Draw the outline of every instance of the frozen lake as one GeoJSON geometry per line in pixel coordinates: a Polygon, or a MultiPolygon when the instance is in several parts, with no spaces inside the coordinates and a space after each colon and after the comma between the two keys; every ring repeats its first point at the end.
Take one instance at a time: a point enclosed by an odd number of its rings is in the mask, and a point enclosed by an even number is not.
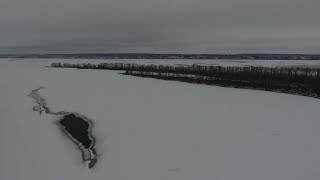
{"type": "MultiPolygon", "coordinates": [[[[160,80],[121,75],[114,71],[47,68],[51,62],[85,62],[89,60],[46,60],[32,59],[11,61],[0,59],[0,141],[1,145],[0,156],[0,179],[7,180],[44,180],[58,179],[75,180],[89,179],[94,180],[126,180],[193,180],[197,179],[242,180],[302,180],[318,180],[320,176],[320,130],[320,100],[306,97],[261,91],[236,89],[160,80]],[[30,91],[40,87],[45,87],[39,93],[46,98],[48,107],[54,112],[75,112],[90,118],[94,124],[92,131],[96,141],[96,150],[100,160],[94,169],[87,169],[79,157],[81,153],[76,146],[56,127],[57,116],[33,111],[34,102],[28,96],[30,91]]],[[[201,63],[227,65],[293,66],[298,65],[319,66],[320,61],[241,61],[203,60],[199,61],[181,60],[108,60],[119,62],[178,64],[201,63]]]]}

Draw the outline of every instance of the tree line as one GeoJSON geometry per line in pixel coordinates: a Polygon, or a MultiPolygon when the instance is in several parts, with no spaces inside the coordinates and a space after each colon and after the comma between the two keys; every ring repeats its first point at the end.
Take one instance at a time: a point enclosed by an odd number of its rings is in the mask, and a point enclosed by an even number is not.
{"type": "Polygon", "coordinates": [[[52,63],[51,67],[69,68],[90,69],[124,70],[123,74],[169,80],[175,80],[193,83],[205,84],[239,88],[257,89],[269,91],[273,91],[315,97],[320,98],[320,69],[289,67],[278,67],[274,68],[270,67],[256,67],[252,66],[248,67],[229,67],[200,65],[178,65],[157,65],[151,64],[147,65],[143,64],[125,63],[102,63],[98,64],[84,63],[80,64],[60,63],[52,63]]]}

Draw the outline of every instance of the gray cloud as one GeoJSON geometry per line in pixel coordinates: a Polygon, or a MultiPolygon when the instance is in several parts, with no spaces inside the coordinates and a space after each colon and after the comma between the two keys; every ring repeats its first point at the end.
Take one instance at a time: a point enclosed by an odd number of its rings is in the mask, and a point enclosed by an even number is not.
{"type": "Polygon", "coordinates": [[[96,52],[143,52],[166,53],[240,53],[270,52],[281,53],[320,53],[320,24],[318,19],[320,15],[319,7],[320,1],[315,0],[175,0],[54,0],[0,0],[0,53],[41,53],[96,52]]]}

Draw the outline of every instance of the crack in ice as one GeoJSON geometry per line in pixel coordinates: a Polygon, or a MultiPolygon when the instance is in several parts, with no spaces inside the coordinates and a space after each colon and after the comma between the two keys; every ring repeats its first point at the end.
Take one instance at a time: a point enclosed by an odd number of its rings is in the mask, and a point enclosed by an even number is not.
{"type": "Polygon", "coordinates": [[[39,94],[39,90],[43,89],[45,87],[41,87],[31,91],[29,95],[34,101],[37,105],[33,107],[33,111],[39,111],[40,116],[44,112],[51,115],[57,115],[64,116],[56,123],[61,129],[64,134],[73,142],[78,146],[82,153],[82,158],[84,162],[87,162],[89,168],[93,168],[97,161],[97,155],[96,151],[94,147],[95,143],[95,139],[92,133],[93,122],[87,118],[76,113],[64,112],[66,111],[52,112],[47,105],[46,99],[39,94]]]}

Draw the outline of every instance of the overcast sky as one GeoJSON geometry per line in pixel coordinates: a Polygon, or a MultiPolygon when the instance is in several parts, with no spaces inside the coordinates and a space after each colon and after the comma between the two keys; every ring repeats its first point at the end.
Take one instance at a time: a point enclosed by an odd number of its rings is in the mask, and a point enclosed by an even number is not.
{"type": "Polygon", "coordinates": [[[96,52],[134,52],[157,53],[283,53],[320,53],[320,0],[0,0],[0,53],[73,53],[96,52]]]}

